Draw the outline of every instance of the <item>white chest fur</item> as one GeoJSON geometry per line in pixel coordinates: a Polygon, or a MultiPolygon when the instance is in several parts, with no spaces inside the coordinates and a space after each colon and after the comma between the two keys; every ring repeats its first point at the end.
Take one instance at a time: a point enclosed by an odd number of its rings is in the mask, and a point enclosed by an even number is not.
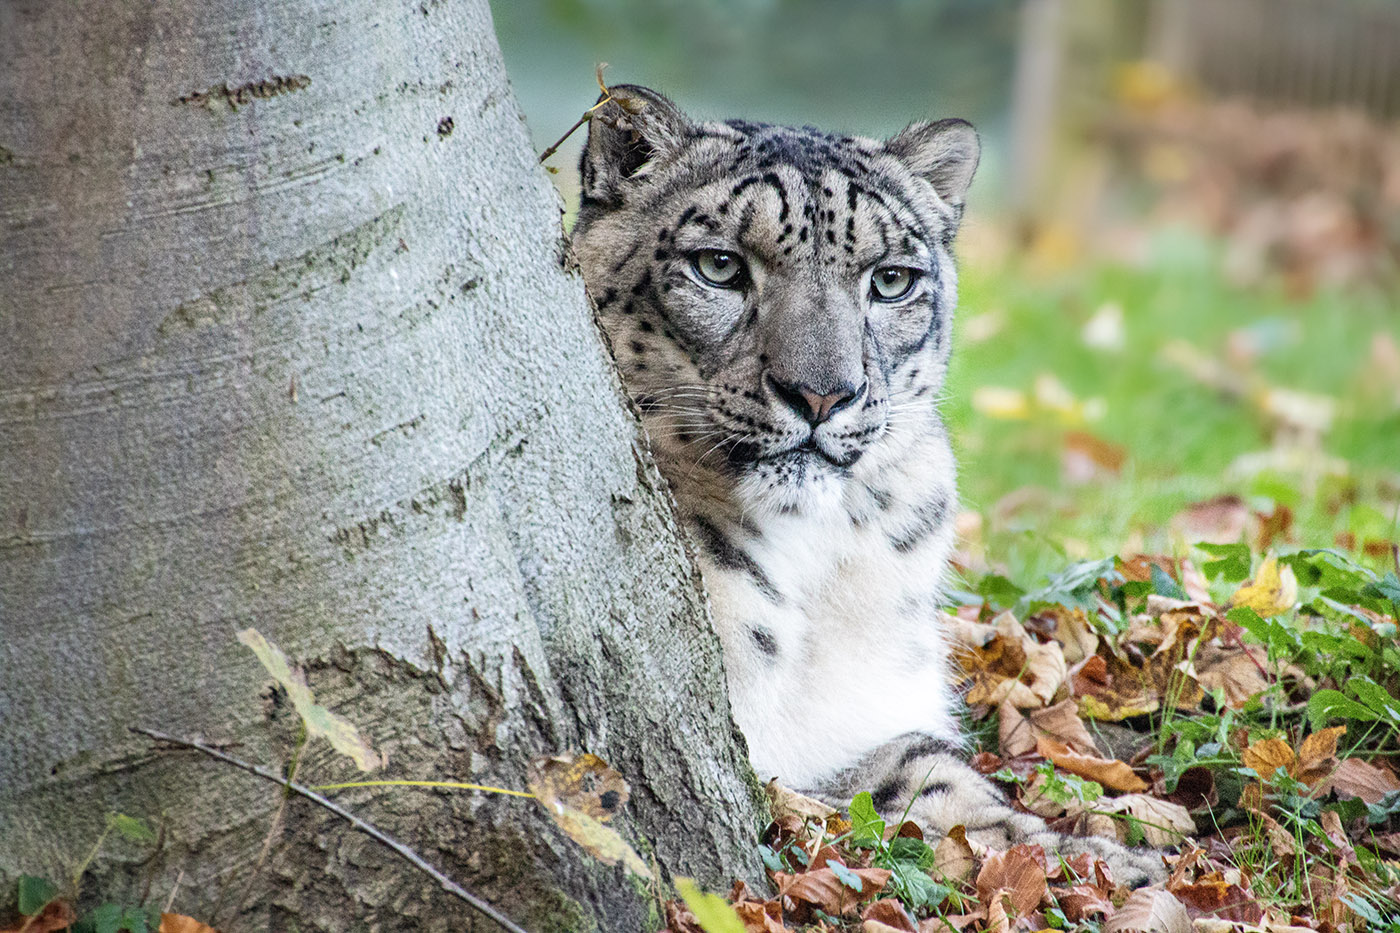
{"type": "Polygon", "coordinates": [[[753,576],[706,558],[701,562],[724,650],[734,715],[749,743],[751,760],[761,779],[777,776],[792,787],[810,787],[855,764],[872,749],[904,733],[921,732],[957,741],[946,645],[934,606],[951,538],[942,528],[905,553],[891,544],[890,522],[898,523],[898,508],[890,520],[856,524],[844,510],[834,509],[829,515],[773,516],[743,543],[770,587],[755,586],[753,576]]]}

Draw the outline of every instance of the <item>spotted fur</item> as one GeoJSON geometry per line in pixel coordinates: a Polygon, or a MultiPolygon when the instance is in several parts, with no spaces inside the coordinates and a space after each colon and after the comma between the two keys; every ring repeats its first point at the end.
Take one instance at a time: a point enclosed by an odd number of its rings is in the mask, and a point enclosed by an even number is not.
{"type": "Polygon", "coordinates": [[[858,790],[871,790],[880,811],[893,816],[905,810],[935,834],[964,823],[971,838],[996,846],[1033,840],[1054,851],[1088,850],[1108,859],[1120,878],[1136,884],[1161,876],[1161,859],[1103,841],[1052,834],[1039,818],[1010,808],[993,785],[965,764],[946,638],[936,612],[953,536],[955,466],[938,407],[949,351],[957,279],[951,249],[979,152],[976,134],[964,120],[917,123],[886,141],[742,121],[692,123],[669,100],[645,88],[621,85],[594,115],[581,168],[583,196],[573,242],[627,387],[640,407],[657,459],[696,542],[723,649],[733,709],[758,774],[842,805],[858,790]],[[908,291],[890,298],[906,271],[908,291]]]}

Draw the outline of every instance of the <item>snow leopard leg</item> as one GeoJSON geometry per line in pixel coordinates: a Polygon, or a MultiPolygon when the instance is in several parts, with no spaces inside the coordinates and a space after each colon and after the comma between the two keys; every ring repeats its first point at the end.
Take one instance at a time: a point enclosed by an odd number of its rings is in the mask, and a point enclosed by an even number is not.
{"type": "Polygon", "coordinates": [[[963,752],[955,745],[929,735],[907,734],[876,749],[860,765],[843,773],[837,785],[813,795],[844,806],[855,792],[870,790],[876,810],[887,820],[910,819],[932,836],[943,837],[953,826],[964,825],[968,839],[1001,850],[1020,843],[1041,845],[1052,860],[1056,854],[1073,855],[1084,851],[1106,862],[1117,882],[1134,888],[1166,879],[1166,873],[1160,854],[1153,850],[1133,849],[1100,837],[1076,837],[1052,831],[1040,817],[1012,808],[998,787],[966,763],[963,752]]]}

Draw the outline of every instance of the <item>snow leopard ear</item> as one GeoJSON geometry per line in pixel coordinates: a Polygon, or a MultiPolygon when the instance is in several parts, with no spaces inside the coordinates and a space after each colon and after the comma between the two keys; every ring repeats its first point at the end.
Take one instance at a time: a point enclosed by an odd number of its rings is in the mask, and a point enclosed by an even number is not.
{"type": "Polygon", "coordinates": [[[589,121],[588,139],[581,162],[582,195],[585,200],[612,202],[620,200],[621,187],[651,162],[677,154],[683,146],[691,121],[666,97],[648,88],[632,85],[615,85],[610,88],[606,102],[593,111],[589,121]]]}
{"type": "Polygon", "coordinates": [[[980,145],[978,135],[971,124],[961,119],[944,119],[939,121],[914,123],[884,143],[885,150],[900,159],[912,171],[928,180],[940,197],[955,208],[961,208],[979,161],[980,145]]]}

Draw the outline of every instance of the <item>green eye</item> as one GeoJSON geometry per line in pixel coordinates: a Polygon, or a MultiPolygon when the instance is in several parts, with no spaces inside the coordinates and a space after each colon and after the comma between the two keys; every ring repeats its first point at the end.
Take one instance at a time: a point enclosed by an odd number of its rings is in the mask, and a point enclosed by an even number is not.
{"type": "Polygon", "coordinates": [[[743,261],[737,254],[722,250],[699,250],[691,255],[692,266],[701,279],[707,283],[722,288],[735,288],[743,283],[745,268],[743,261]]]}
{"type": "Polygon", "coordinates": [[[881,301],[894,301],[905,297],[911,290],[920,274],[912,268],[891,266],[876,269],[872,275],[871,284],[874,298],[881,301]]]}

